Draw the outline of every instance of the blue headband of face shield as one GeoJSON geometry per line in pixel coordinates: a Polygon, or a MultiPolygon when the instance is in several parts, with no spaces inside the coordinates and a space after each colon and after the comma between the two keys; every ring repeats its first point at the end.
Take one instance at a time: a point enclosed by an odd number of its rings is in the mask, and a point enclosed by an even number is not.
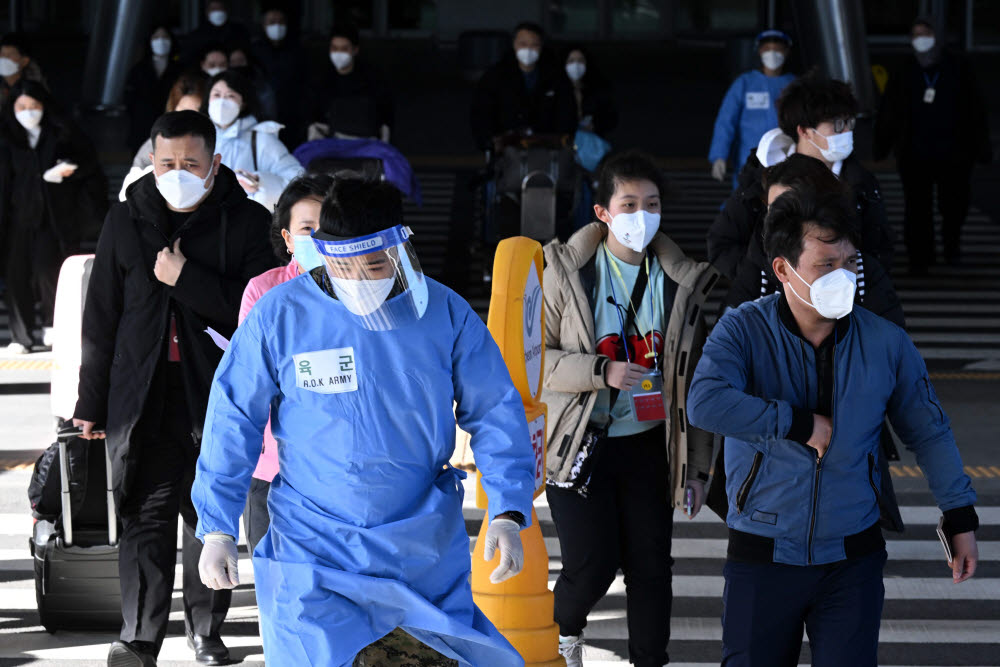
{"type": "Polygon", "coordinates": [[[312,240],[318,253],[323,259],[336,298],[370,330],[382,331],[401,327],[420,319],[426,310],[428,299],[428,291],[426,281],[410,241],[412,233],[408,227],[397,226],[364,236],[347,238],[335,236],[319,231],[314,232],[312,240]]]}
{"type": "Polygon", "coordinates": [[[365,236],[348,238],[331,235],[318,230],[313,233],[312,237],[319,252],[326,257],[346,258],[369,254],[377,251],[384,250],[406,243],[413,234],[408,227],[399,225],[365,236]]]}

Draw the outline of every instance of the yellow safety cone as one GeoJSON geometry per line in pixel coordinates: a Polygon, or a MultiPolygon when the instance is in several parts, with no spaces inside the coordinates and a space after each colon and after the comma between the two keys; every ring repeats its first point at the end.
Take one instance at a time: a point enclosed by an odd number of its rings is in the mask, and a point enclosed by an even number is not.
{"type": "MultiPolygon", "coordinates": [[[[536,497],[544,492],[545,464],[546,405],[538,402],[544,365],[544,315],[541,296],[542,252],[540,244],[523,236],[501,241],[496,252],[488,326],[503,355],[512,379],[522,398],[536,459],[536,497]]],[[[490,563],[483,560],[484,540],[490,516],[485,517],[473,554],[471,583],[475,603],[523,657],[527,666],[565,667],[565,662],[558,652],[558,629],[553,620],[554,596],[548,588],[548,556],[536,513],[532,508],[531,525],[520,533],[524,551],[524,568],[518,575],[499,584],[492,584],[488,578],[499,563],[499,552],[490,563]]],[[[487,508],[487,499],[477,474],[477,506],[487,508]]]]}

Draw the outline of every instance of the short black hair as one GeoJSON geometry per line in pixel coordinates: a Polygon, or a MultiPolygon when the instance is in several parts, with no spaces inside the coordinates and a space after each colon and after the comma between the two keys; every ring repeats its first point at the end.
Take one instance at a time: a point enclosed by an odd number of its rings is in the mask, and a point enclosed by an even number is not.
{"type": "Polygon", "coordinates": [[[292,208],[303,199],[313,198],[322,202],[331,188],[334,181],[333,177],[327,174],[311,172],[300,175],[291,181],[278,199],[272,219],[271,234],[272,245],[279,260],[283,263],[287,263],[289,258],[284,240],[281,234],[282,230],[288,230],[290,226],[292,208]]]}
{"type": "MultiPolygon", "coordinates": [[[[256,116],[258,111],[258,100],[256,87],[251,79],[239,71],[228,69],[212,77],[208,87],[208,93],[203,100],[202,111],[207,114],[212,89],[219,81],[223,82],[242,97],[243,101],[238,118],[250,116],[256,116]]],[[[244,52],[248,54],[248,61],[250,56],[248,51],[244,52]]]]}
{"type": "Polygon", "coordinates": [[[627,150],[607,157],[599,169],[598,186],[595,195],[595,202],[601,206],[607,208],[619,184],[643,180],[651,181],[657,188],[661,197],[665,197],[666,189],[666,181],[661,170],[656,166],[651,156],[638,150],[627,150]]]}
{"type": "Polygon", "coordinates": [[[847,238],[856,248],[860,246],[857,233],[851,222],[852,211],[843,196],[836,192],[818,192],[808,185],[786,191],[772,203],[764,223],[763,245],[771,263],[778,257],[784,258],[797,268],[803,249],[803,238],[808,225],[813,225],[829,233],[828,243],[835,243],[847,238]]]}
{"type": "Polygon", "coordinates": [[[546,41],[546,35],[543,27],[536,23],[528,21],[522,21],[515,26],[511,37],[516,40],[517,33],[523,30],[535,33],[542,41],[546,41]]]}
{"type": "Polygon", "coordinates": [[[858,112],[858,103],[849,85],[842,81],[827,78],[814,71],[788,84],[777,100],[776,104],[779,126],[783,133],[797,140],[798,136],[797,127],[814,128],[822,122],[833,121],[839,118],[854,118],[858,112]]]}
{"type": "Polygon", "coordinates": [[[358,46],[360,37],[359,30],[355,25],[348,23],[341,23],[334,25],[329,34],[327,42],[329,43],[334,37],[341,37],[347,39],[356,47],[358,46]]]}
{"type": "Polygon", "coordinates": [[[12,32],[4,35],[0,40],[0,48],[5,47],[11,47],[16,48],[22,57],[26,56],[30,57],[32,50],[27,36],[22,33],[12,32]]]}
{"type": "Polygon", "coordinates": [[[198,60],[199,65],[204,61],[208,54],[215,52],[220,52],[228,58],[228,50],[226,46],[220,42],[214,42],[205,46],[199,51],[198,60]]]}
{"type": "Polygon", "coordinates": [[[201,113],[190,110],[163,113],[153,124],[150,135],[154,152],[157,137],[161,136],[168,139],[186,136],[202,137],[209,155],[214,155],[216,143],[216,133],[214,124],[208,117],[201,113]]]}
{"type": "Polygon", "coordinates": [[[817,159],[803,154],[795,153],[784,160],[764,170],[762,176],[762,183],[765,200],[770,187],[774,185],[781,185],[794,189],[802,187],[810,187],[817,192],[837,192],[846,197],[849,191],[842,181],[835,176],[832,171],[824,163],[817,159]]]}
{"type": "Polygon", "coordinates": [[[331,235],[350,238],[371,234],[400,225],[403,221],[401,192],[389,182],[353,178],[337,178],[323,200],[320,221],[320,227],[323,232],[331,235]]]}

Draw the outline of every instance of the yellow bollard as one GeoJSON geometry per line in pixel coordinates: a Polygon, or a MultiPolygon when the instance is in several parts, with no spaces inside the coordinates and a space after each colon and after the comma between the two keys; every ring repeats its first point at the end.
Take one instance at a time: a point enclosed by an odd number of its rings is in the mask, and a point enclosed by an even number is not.
{"type": "MultiPolygon", "coordinates": [[[[541,244],[524,237],[515,237],[499,243],[494,263],[493,285],[488,320],[488,326],[503,355],[512,379],[522,397],[536,460],[536,498],[545,490],[545,442],[547,410],[545,404],[537,402],[542,382],[544,354],[544,318],[541,282],[543,264],[541,244]]],[[[488,563],[483,560],[485,535],[490,517],[484,519],[473,555],[471,584],[475,603],[524,658],[527,666],[564,667],[566,662],[558,654],[558,628],[553,621],[554,596],[548,588],[548,557],[536,512],[532,509],[531,526],[521,532],[525,561],[522,573],[500,584],[491,584],[489,575],[499,563],[499,553],[488,563]]],[[[477,482],[477,507],[487,508],[487,500],[481,484],[477,482]]]]}

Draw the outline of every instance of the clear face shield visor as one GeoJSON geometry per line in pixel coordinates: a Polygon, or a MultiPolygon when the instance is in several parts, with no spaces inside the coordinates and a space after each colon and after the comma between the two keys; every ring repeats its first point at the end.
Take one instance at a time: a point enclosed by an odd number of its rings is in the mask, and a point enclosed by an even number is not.
{"type": "Polygon", "coordinates": [[[350,238],[336,237],[317,230],[311,237],[321,258],[335,297],[366,328],[373,331],[386,331],[404,327],[419,320],[426,310],[428,299],[427,283],[410,240],[412,233],[408,228],[401,225],[366,236],[350,238]]]}

